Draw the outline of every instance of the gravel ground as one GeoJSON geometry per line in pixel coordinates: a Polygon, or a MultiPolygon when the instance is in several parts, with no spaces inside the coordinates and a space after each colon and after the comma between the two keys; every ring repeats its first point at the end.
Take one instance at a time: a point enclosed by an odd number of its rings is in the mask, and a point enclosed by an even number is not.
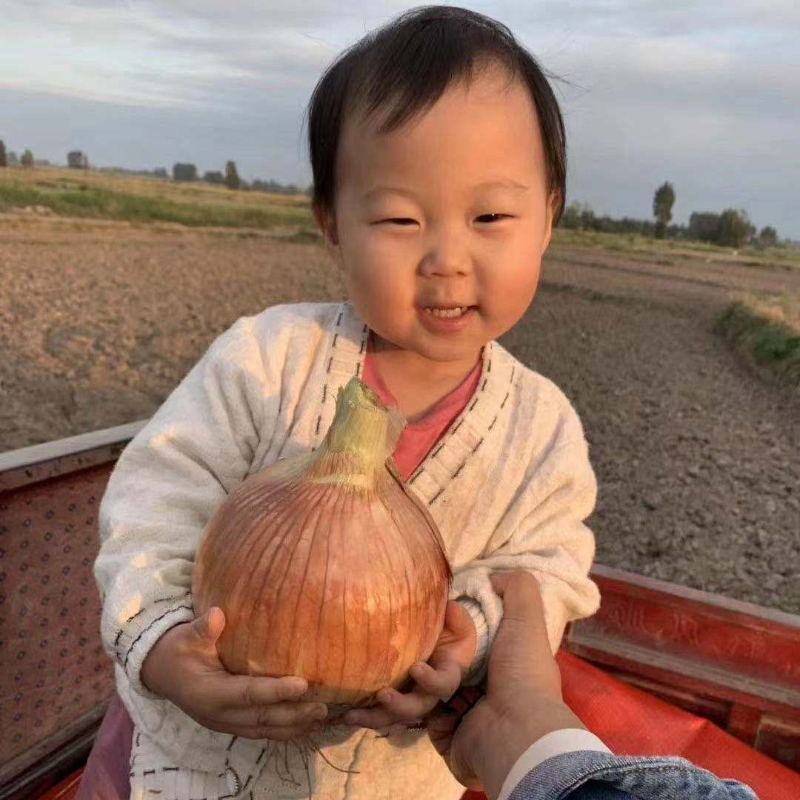
{"type": "MultiPolygon", "coordinates": [[[[528,315],[502,341],[521,359],[559,384],[581,413],[600,487],[597,510],[589,520],[598,540],[598,562],[796,613],[800,608],[800,394],[773,385],[751,370],[710,331],[713,317],[732,289],[800,291],[800,273],[677,257],[648,262],[640,255],[609,253],[598,248],[556,247],[548,258],[540,291],[528,315]]],[[[271,303],[302,299],[321,300],[341,298],[341,284],[322,250],[314,245],[287,244],[272,237],[146,229],[123,224],[0,222],[0,452],[148,417],[153,412],[214,338],[240,315],[255,313],[271,303]]]]}

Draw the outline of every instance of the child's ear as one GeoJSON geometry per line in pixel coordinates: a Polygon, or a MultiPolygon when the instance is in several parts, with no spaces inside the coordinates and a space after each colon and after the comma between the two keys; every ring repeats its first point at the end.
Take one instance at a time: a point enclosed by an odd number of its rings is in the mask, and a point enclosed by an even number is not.
{"type": "Polygon", "coordinates": [[[549,196],[546,209],[546,215],[544,237],[543,241],[542,254],[546,251],[549,246],[552,237],[553,223],[557,211],[561,202],[561,193],[557,190],[553,190],[549,196]]]}

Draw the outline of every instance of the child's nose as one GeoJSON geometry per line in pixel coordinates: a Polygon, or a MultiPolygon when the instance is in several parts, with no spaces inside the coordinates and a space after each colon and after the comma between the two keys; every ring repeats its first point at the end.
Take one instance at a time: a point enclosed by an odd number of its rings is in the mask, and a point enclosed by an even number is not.
{"type": "Polygon", "coordinates": [[[432,276],[449,277],[468,274],[471,270],[471,259],[466,238],[454,231],[446,232],[441,231],[433,236],[426,250],[420,269],[421,273],[426,276],[432,276]]]}

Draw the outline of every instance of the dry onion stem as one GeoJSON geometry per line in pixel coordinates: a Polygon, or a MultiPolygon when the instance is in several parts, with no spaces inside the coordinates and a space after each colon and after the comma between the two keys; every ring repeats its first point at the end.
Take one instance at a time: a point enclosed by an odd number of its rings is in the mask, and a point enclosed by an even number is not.
{"type": "Polygon", "coordinates": [[[412,663],[429,658],[443,625],[451,573],[440,534],[426,508],[402,483],[390,458],[405,421],[397,411],[386,409],[371,389],[354,377],[338,395],[334,420],[321,446],[311,454],[281,460],[247,479],[226,499],[207,526],[197,557],[192,584],[195,612],[199,615],[212,605],[223,608],[227,624],[217,644],[221,661],[231,673],[274,676],[301,675],[309,681],[308,699],[329,703],[338,715],[344,708],[372,704],[376,691],[385,686],[401,687],[412,663]]]}

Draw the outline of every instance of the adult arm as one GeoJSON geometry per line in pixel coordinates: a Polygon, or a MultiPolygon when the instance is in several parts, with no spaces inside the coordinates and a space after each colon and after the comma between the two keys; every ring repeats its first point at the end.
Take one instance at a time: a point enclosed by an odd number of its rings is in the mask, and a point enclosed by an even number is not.
{"type": "Polygon", "coordinates": [[[551,800],[558,797],[562,800],[620,800],[631,798],[638,800],[669,800],[678,796],[683,800],[757,800],[757,796],[750,787],[735,780],[722,779],[682,758],[674,757],[620,757],[607,753],[585,750],[557,754],[543,761],[530,770],[515,785],[505,786],[496,800],[551,800]]]}
{"type": "Polygon", "coordinates": [[[491,581],[506,610],[491,651],[486,679],[480,687],[463,687],[428,720],[428,731],[432,744],[443,757],[454,776],[468,788],[483,789],[491,800],[618,800],[632,795],[640,800],[701,800],[752,800],[755,796],[748,787],[731,780],[723,780],[681,758],[615,757],[602,742],[587,731],[577,716],[563,702],[559,669],[549,649],[539,584],[525,569],[492,576],[491,581]]]}

